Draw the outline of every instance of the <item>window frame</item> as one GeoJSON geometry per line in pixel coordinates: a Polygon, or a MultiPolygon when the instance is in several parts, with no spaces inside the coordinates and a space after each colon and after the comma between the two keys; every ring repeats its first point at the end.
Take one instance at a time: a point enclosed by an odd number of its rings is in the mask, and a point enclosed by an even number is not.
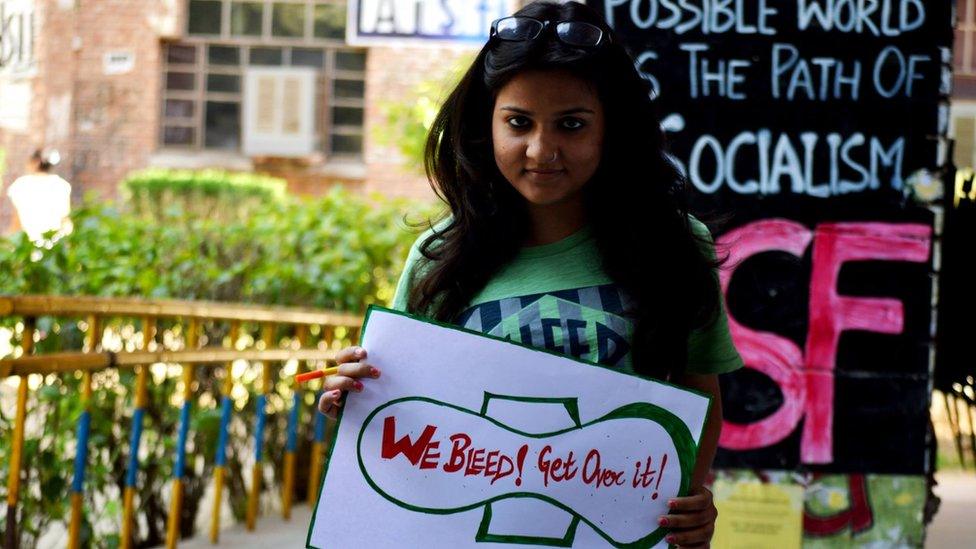
{"type": "Polygon", "coordinates": [[[185,0],[186,15],[182,31],[183,40],[201,39],[222,41],[227,40],[247,42],[251,45],[256,44],[267,45],[298,46],[302,45],[317,46],[329,45],[346,46],[345,38],[322,38],[314,36],[315,8],[322,5],[329,5],[348,10],[348,2],[344,0],[203,0],[221,2],[220,34],[190,34],[190,7],[193,0],[185,0]],[[273,14],[274,4],[296,4],[304,6],[303,37],[283,37],[273,35],[273,14]],[[235,35],[231,33],[232,3],[245,3],[262,4],[262,27],[260,35],[235,35]]]}
{"type": "MultiPolygon", "coordinates": [[[[326,156],[326,160],[364,162],[366,133],[366,66],[362,71],[336,70],[336,55],[342,51],[368,56],[368,48],[348,46],[344,39],[314,38],[314,9],[320,5],[334,5],[346,8],[346,2],[341,0],[222,0],[221,35],[188,34],[190,0],[186,0],[187,16],[182,39],[164,43],[161,49],[160,120],[157,148],[162,151],[230,151],[206,147],[206,105],[207,101],[236,102],[243,106],[243,78],[246,67],[251,66],[251,50],[255,48],[280,48],[283,52],[281,66],[309,66],[292,64],[294,49],[322,51],[323,64],[319,66],[315,92],[316,116],[315,126],[319,139],[318,151],[326,156]],[[301,38],[270,37],[272,10],[275,3],[305,4],[305,35],[301,38]],[[230,35],[232,5],[235,1],[263,4],[262,36],[230,35]],[[242,85],[240,92],[219,92],[206,90],[209,74],[237,75],[242,85]],[[339,106],[363,109],[363,124],[359,125],[333,125],[333,109],[339,106]],[[209,50],[212,46],[238,48],[238,61],[236,65],[212,65],[209,61],[209,50]],[[170,72],[193,73],[196,85],[193,90],[171,90],[167,88],[167,76],[170,72]],[[337,79],[363,82],[363,97],[336,97],[335,90],[337,79]],[[167,100],[188,100],[194,103],[193,117],[169,117],[166,113],[167,100]],[[170,144],[165,141],[167,127],[191,127],[193,138],[191,144],[170,144]],[[333,152],[336,135],[358,137],[363,143],[358,153],[333,152]],[[181,46],[195,47],[193,63],[170,63],[169,48],[181,46]]],[[[240,132],[245,131],[241,121],[240,132]]]]}

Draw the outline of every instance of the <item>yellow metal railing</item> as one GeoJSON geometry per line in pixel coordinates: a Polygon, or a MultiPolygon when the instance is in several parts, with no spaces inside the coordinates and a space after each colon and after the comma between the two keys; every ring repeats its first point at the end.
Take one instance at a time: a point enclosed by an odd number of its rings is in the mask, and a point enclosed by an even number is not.
{"type": "MultiPolygon", "coordinates": [[[[193,400],[194,366],[201,364],[222,364],[226,372],[221,388],[221,416],[214,471],[214,499],[209,536],[213,544],[219,541],[221,506],[226,472],[228,427],[233,411],[231,394],[234,384],[231,366],[237,359],[262,363],[262,384],[256,408],[254,443],[255,457],[246,512],[247,529],[254,530],[257,521],[265,442],[266,400],[273,390],[273,369],[292,359],[314,367],[334,361],[336,348],[357,342],[361,316],[300,308],[268,307],[210,302],[50,296],[0,296],[0,317],[18,316],[24,320],[19,357],[0,360],[0,381],[11,376],[19,377],[7,483],[7,511],[4,547],[14,547],[17,542],[17,509],[20,490],[28,394],[28,376],[35,374],[59,374],[82,372],[82,401],[84,408],[76,426],[77,450],[69,498],[71,503],[68,548],[79,547],[79,532],[83,519],[83,495],[91,420],[92,372],[110,368],[134,368],[136,372],[128,464],[123,502],[121,544],[123,548],[131,547],[139,460],[138,455],[148,397],[148,366],[159,363],[182,365],[182,394],[166,540],[167,547],[176,547],[180,535],[186,446],[193,400]],[[35,328],[39,317],[86,318],[85,344],[80,351],[34,354],[35,328]],[[144,348],[131,351],[105,351],[100,346],[106,321],[121,318],[141,318],[144,348]],[[185,336],[183,349],[168,349],[154,344],[160,318],[184,324],[185,336]],[[202,324],[209,322],[228,322],[230,347],[199,347],[202,324]],[[243,325],[261,325],[260,336],[253,349],[239,349],[235,346],[243,325]],[[291,331],[291,340],[298,343],[281,349],[274,336],[283,325],[291,331]],[[313,326],[321,335],[315,347],[307,347],[313,326]],[[344,341],[336,341],[337,330],[345,331],[344,341]]],[[[294,390],[287,425],[287,441],[284,459],[281,508],[286,520],[290,516],[295,480],[295,455],[301,395],[294,390]]],[[[307,495],[309,501],[315,501],[326,447],[324,417],[316,413],[307,495]]]]}

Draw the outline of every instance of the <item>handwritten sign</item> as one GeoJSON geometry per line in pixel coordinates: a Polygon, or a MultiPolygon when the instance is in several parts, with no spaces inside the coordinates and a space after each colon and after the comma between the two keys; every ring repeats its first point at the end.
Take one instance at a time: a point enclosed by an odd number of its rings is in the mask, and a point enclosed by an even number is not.
{"type": "Polygon", "coordinates": [[[34,11],[34,3],[27,0],[2,0],[0,4],[0,75],[31,76],[36,69],[35,42],[36,38],[36,17],[34,11]]]}
{"type": "Polygon", "coordinates": [[[692,3],[660,0],[591,0],[634,52],[639,70],[651,83],[678,161],[696,191],[716,199],[757,198],[824,198],[862,194],[898,196],[910,175],[921,168],[934,168],[945,161],[945,150],[933,136],[946,134],[951,41],[951,3],[916,0],[881,0],[865,2],[843,0],[799,0],[787,2],[768,0],[700,0],[692,3]]]}
{"type": "Polygon", "coordinates": [[[363,341],[371,363],[383,371],[381,378],[369,381],[363,394],[350,394],[344,406],[308,538],[308,547],[392,547],[415,546],[475,547],[484,542],[592,547],[662,547],[666,530],[657,526],[656,517],[666,513],[666,499],[687,492],[710,399],[696,393],[462,329],[435,324],[375,306],[368,311],[363,341]]]}
{"type": "Polygon", "coordinates": [[[368,46],[427,45],[465,45],[469,47],[480,47],[487,38],[492,20],[511,14],[515,8],[513,0],[485,0],[478,2],[463,0],[357,0],[349,2],[347,29],[347,43],[368,46]]]}

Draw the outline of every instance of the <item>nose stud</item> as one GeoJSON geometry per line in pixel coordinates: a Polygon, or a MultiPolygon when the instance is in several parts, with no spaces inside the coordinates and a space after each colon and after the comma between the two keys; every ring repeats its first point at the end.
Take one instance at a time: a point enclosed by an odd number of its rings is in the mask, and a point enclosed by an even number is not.
{"type": "Polygon", "coordinates": [[[557,157],[558,152],[554,152],[551,159],[548,161],[551,163],[555,162],[557,157]]]}

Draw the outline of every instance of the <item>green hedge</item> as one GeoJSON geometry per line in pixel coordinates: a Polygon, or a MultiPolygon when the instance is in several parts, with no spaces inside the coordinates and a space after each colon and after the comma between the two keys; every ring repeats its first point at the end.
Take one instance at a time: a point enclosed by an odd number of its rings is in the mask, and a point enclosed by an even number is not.
{"type": "Polygon", "coordinates": [[[163,217],[174,209],[199,217],[238,218],[260,212],[264,205],[279,201],[285,196],[286,182],[281,179],[259,174],[218,170],[181,170],[152,168],[131,173],[120,185],[122,194],[136,213],[142,216],[163,217]]]}
{"type": "Polygon", "coordinates": [[[425,219],[425,206],[406,201],[360,196],[338,187],[323,197],[306,201],[280,200],[267,203],[260,212],[232,221],[221,218],[193,216],[173,206],[161,213],[159,222],[149,222],[110,203],[86,202],[71,215],[75,231],[48,250],[37,249],[20,233],[0,242],[0,294],[40,293],[194,299],[309,306],[362,312],[368,304],[389,300],[408,247],[415,236],[403,223],[425,219]]]}

